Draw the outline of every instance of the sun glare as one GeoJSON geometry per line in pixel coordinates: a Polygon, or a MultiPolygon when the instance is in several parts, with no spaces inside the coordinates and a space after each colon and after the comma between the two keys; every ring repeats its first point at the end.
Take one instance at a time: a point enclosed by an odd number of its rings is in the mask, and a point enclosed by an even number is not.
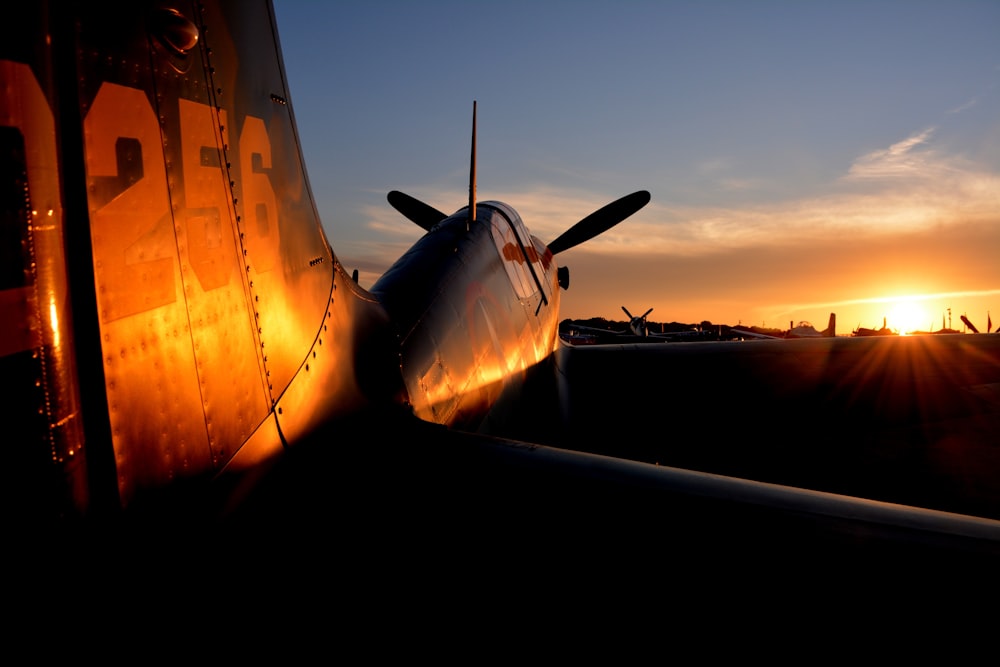
{"type": "Polygon", "coordinates": [[[896,302],[887,316],[887,326],[903,334],[926,329],[930,320],[924,308],[916,301],[907,301],[896,302]]]}

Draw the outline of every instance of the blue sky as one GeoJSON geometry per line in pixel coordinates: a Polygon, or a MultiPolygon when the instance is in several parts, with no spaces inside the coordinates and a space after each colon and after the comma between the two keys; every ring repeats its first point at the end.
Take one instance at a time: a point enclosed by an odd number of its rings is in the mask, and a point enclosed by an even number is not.
{"type": "Polygon", "coordinates": [[[947,308],[985,326],[988,311],[1000,323],[1000,1],[783,2],[493,1],[425,2],[273,0],[292,99],[314,197],[334,250],[366,287],[423,232],[388,206],[385,193],[398,188],[449,214],[467,203],[473,99],[478,103],[478,197],[513,204],[535,235],[548,242],[595,209],[636,189],[651,191],[650,205],[606,234],[558,256],[572,276],[562,304],[565,317],[624,319],[623,305],[634,313],[654,307],[650,320],[780,326],[804,319],[822,326],[835,310],[841,334],[859,325],[912,329],[904,313],[937,329],[947,308]]]}

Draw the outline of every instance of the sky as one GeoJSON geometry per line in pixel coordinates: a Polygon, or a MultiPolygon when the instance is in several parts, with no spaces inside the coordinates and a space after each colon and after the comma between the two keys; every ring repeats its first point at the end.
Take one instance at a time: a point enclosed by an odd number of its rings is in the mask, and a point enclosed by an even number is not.
{"type": "Polygon", "coordinates": [[[901,332],[963,327],[962,313],[981,331],[1000,320],[1000,2],[960,0],[772,1],[505,0],[501,1],[273,0],[292,106],[319,215],[338,259],[367,287],[424,232],[387,204],[386,193],[399,189],[449,214],[468,204],[473,101],[477,106],[477,199],[505,201],[517,210],[533,234],[547,243],[594,210],[637,189],[651,192],[650,204],[605,234],[556,256],[570,271],[570,286],[562,295],[562,318],[625,320],[622,306],[655,322],[738,324],[783,328],[805,319],[821,330],[835,311],[840,334],[886,325],[901,332]]]}

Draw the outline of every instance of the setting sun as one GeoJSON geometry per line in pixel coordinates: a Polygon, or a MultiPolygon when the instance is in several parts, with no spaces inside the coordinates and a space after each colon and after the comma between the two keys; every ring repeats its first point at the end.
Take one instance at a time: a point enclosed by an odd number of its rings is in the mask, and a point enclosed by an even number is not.
{"type": "Polygon", "coordinates": [[[887,326],[896,330],[901,334],[905,334],[921,330],[926,330],[931,319],[921,304],[915,298],[896,302],[888,314],[887,326]]]}

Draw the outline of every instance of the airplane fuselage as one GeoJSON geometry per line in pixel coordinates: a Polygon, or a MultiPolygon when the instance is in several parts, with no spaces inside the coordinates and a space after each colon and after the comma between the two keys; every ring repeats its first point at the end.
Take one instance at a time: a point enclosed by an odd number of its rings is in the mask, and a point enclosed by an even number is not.
{"type": "Polygon", "coordinates": [[[410,404],[418,417],[433,422],[474,430],[506,391],[513,394],[526,371],[556,350],[560,292],[553,255],[543,243],[531,235],[515,211],[501,202],[479,202],[474,220],[468,221],[468,208],[461,209],[428,232],[379,279],[372,290],[397,325],[400,342],[400,365],[410,404]],[[468,285],[457,292],[452,285],[468,285]]]}

